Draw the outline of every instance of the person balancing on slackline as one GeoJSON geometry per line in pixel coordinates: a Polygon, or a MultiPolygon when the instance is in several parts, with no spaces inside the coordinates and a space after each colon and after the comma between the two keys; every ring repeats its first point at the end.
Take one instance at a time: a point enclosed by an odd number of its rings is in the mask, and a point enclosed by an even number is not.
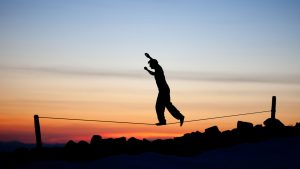
{"type": "Polygon", "coordinates": [[[180,126],[182,126],[184,122],[184,117],[176,107],[171,103],[170,94],[170,89],[166,81],[165,77],[164,72],[161,66],[159,65],[157,60],[152,58],[148,53],[145,53],[145,56],[150,59],[148,62],[151,69],[154,69],[154,71],[149,70],[146,66],[144,68],[149,74],[154,76],[157,86],[159,91],[155,107],[156,109],[157,116],[159,123],[156,123],[157,126],[166,125],[166,120],[164,114],[165,108],[167,108],[171,115],[178,120],[180,120],[180,126]]]}

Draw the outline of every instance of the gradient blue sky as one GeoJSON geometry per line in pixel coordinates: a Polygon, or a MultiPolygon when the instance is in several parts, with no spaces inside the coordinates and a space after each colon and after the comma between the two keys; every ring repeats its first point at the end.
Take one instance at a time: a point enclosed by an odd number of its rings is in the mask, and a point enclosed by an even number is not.
{"type": "Polygon", "coordinates": [[[170,70],[187,71],[197,71],[261,73],[299,73],[300,18],[300,2],[288,0],[239,1],[195,1],[191,0],[185,1],[173,0],[157,1],[153,0],[105,1],[63,1],[1,1],[0,9],[1,45],[1,64],[41,67],[71,67],[126,70],[130,69],[137,70],[144,64],[145,60],[142,55],[146,51],[159,58],[162,63],[171,63],[167,65],[170,70]]]}
{"type": "MultiPolygon", "coordinates": [[[[144,56],[145,51],[158,60],[165,71],[174,96],[174,100],[190,119],[201,117],[220,115],[269,109],[271,95],[277,95],[281,104],[278,110],[287,113],[279,115],[286,123],[293,124],[300,119],[299,111],[300,97],[300,1],[296,0],[156,0],[50,0],[0,0],[0,7],[0,111],[1,121],[29,117],[23,125],[31,126],[33,112],[38,112],[53,116],[69,116],[112,119],[116,117],[131,119],[139,118],[143,121],[156,122],[156,116],[153,108],[156,94],[155,82],[142,68],[147,65],[147,60],[144,56]],[[120,116],[120,110],[115,106],[122,107],[127,117],[120,116]],[[213,112],[221,114],[199,114],[199,112],[213,112]],[[111,112],[110,116],[103,112],[111,112]],[[79,112],[87,109],[85,113],[79,112]]],[[[17,131],[9,129],[9,123],[5,123],[0,132],[7,140],[20,139],[27,142],[31,140],[19,136],[17,131]]],[[[200,126],[186,126],[185,129],[168,128],[165,132],[173,131],[168,136],[176,135],[196,130],[200,126]]],[[[231,128],[236,124],[234,120],[225,122],[223,129],[231,128]]],[[[254,123],[261,123],[265,117],[254,119],[254,123]]],[[[118,128],[109,128],[106,132],[118,132],[118,128]]],[[[160,129],[148,129],[154,133],[159,133],[160,129]]],[[[131,130],[137,134],[143,135],[142,131],[131,130]]],[[[213,123],[201,126],[200,130],[211,124],[217,124],[213,123]]]]}

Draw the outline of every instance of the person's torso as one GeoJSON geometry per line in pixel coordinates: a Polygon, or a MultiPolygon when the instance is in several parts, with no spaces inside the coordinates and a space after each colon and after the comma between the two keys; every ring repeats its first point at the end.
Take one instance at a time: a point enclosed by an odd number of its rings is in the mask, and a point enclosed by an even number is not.
{"type": "Polygon", "coordinates": [[[164,72],[161,66],[158,66],[157,70],[156,68],[155,71],[155,77],[154,75],[156,82],[157,86],[159,90],[159,92],[170,92],[170,90],[165,78],[164,72]]]}

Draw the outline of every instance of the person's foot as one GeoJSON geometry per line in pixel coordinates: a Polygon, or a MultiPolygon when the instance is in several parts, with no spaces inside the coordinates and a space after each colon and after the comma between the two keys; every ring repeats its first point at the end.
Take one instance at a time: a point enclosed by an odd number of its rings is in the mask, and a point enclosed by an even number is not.
{"type": "Polygon", "coordinates": [[[182,126],[184,122],[184,116],[182,116],[182,118],[180,120],[180,126],[182,126]]]}
{"type": "Polygon", "coordinates": [[[166,125],[166,122],[160,122],[155,124],[158,126],[166,125]]]}

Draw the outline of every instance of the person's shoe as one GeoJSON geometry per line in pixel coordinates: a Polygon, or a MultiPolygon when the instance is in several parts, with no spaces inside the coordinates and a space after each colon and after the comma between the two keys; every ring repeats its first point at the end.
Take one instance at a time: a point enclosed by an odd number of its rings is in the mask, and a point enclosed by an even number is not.
{"type": "Polygon", "coordinates": [[[184,115],[180,120],[180,126],[182,126],[184,122],[184,115]]]}
{"type": "Polygon", "coordinates": [[[155,124],[158,126],[166,125],[166,122],[160,122],[155,124]]]}

